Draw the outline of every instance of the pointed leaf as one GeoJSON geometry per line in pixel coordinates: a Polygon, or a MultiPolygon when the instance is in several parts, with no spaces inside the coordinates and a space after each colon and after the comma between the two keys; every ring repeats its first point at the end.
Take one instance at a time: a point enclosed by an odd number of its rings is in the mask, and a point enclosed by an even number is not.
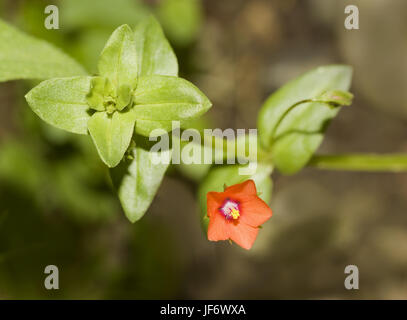
{"type": "MultiPolygon", "coordinates": [[[[177,59],[171,47],[162,30],[160,25],[154,17],[150,16],[138,24],[135,29],[135,36],[137,52],[139,76],[160,75],[178,76],[178,64],[177,59]]],[[[171,131],[171,123],[167,121],[141,120],[137,120],[136,132],[147,137],[152,130],[161,128],[167,131],[171,131]]]]}
{"type": "Polygon", "coordinates": [[[199,89],[189,82],[181,78],[169,76],[147,76],[145,77],[140,77],[138,83],[134,98],[135,105],[132,110],[136,119],[145,120],[161,121],[184,120],[196,118],[204,113],[211,107],[211,103],[208,99],[199,89]]]}
{"type": "Polygon", "coordinates": [[[44,121],[58,128],[71,132],[81,134],[87,134],[87,123],[90,117],[88,112],[89,108],[86,97],[90,89],[91,77],[75,77],[71,78],[57,78],[44,81],[27,93],[25,97],[32,110],[44,121]]]}
{"type": "MultiPolygon", "coordinates": [[[[352,67],[340,65],[332,65],[317,68],[291,81],[272,94],[267,100],[260,111],[258,120],[259,136],[263,147],[271,152],[273,163],[282,173],[295,173],[305,165],[322,142],[323,136],[329,122],[339,112],[339,108],[332,108],[326,103],[314,102],[297,104],[301,101],[320,98],[332,100],[333,94],[349,90],[352,74],[352,67]],[[289,109],[295,104],[295,108],[289,109]]],[[[333,105],[338,105],[342,102],[348,103],[351,96],[342,93],[333,105]]],[[[327,101],[330,105],[332,101],[327,101]]]]}
{"type": "Polygon", "coordinates": [[[150,16],[137,25],[135,29],[135,38],[137,51],[138,67],[138,72],[140,76],[157,75],[165,75],[178,76],[178,64],[177,59],[168,41],[165,37],[160,25],[154,17],[150,16]]]}
{"type": "MultiPolygon", "coordinates": [[[[156,153],[137,146],[132,152],[134,160],[127,160],[115,168],[110,170],[111,177],[114,185],[117,189],[120,201],[127,217],[131,222],[135,222],[141,218],[145,213],[153,200],[169,165],[165,163],[154,164],[152,158],[156,153]]],[[[171,158],[171,150],[161,151],[165,157],[171,158]]]]}
{"type": "Polygon", "coordinates": [[[0,21],[0,81],[5,81],[19,79],[46,79],[58,77],[68,77],[72,76],[87,75],[83,67],[59,49],[48,43],[30,36],[23,33],[1,20],[0,21]]]}
{"type": "Polygon", "coordinates": [[[111,115],[109,115],[105,112],[97,112],[88,120],[88,128],[100,156],[104,163],[109,167],[114,167],[121,161],[130,143],[133,134],[134,126],[134,120],[129,113],[119,112],[115,112],[111,115]]]}
{"type": "Polygon", "coordinates": [[[113,84],[118,89],[123,83],[133,88],[134,88],[137,82],[137,61],[136,46],[133,33],[131,29],[128,25],[122,25],[114,31],[105,46],[100,56],[98,64],[98,69],[100,74],[108,78],[113,84]]]}

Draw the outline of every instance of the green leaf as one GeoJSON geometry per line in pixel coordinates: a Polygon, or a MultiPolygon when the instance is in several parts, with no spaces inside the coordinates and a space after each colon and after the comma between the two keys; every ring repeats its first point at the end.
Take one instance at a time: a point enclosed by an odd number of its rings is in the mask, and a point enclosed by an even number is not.
{"type": "Polygon", "coordinates": [[[131,88],[135,88],[137,81],[137,77],[138,73],[137,68],[137,61],[136,46],[133,33],[131,29],[128,25],[122,25],[113,32],[101,53],[98,64],[98,68],[100,75],[107,77],[117,89],[124,84],[130,86],[131,88]]]}
{"type": "Polygon", "coordinates": [[[118,90],[117,102],[116,109],[120,111],[122,110],[131,103],[132,97],[132,92],[131,88],[127,85],[121,85],[118,90]]]}
{"type": "MultiPolygon", "coordinates": [[[[326,93],[332,97],[337,97],[332,92],[338,93],[349,90],[352,74],[351,66],[333,65],[317,68],[289,82],[270,96],[263,106],[259,114],[258,125],[260,141],[263,147],[271,152],[273,163],[282,173],[290,174],[298,171],[305,165],[322,142],[324,133],[330,120],[335,117],[340,108],[331,108],[325,103],[317,102],[301,103],[305,100],[327,99],[326,93]]],[[[347,104],[350,97],[345,98],[346,93],[341,93],[341,98],[334,101],[347,104]]]]}
{"type": "Polygon", "coordinates": [[[134,97],[135,104],[132,110],[136,119],[145,120],[161,121],[168,122],[174,120],[186,120],[198,117],[207,111],[211,107],[211,103],[208,99],[199,89],[189,82],[181,78],[170,76],[155,76],[140,77],[134,97]]]}
{"type": "Polygon", "coordinates": [[[154,17],[150,16],[137,25],[134,31],[137,51],[138,67],[138,72],[139,76],[161,75],[178,76],[178,64],[177,59],[170,45],[165,37],[160,25],[154,17]]]}
{"type": "MultiPolygon", "coordinates": [[[[137,25],[135,29],[135,36],[137,52],[139,76],[164,75],[177,76],[178,74],[178,64],[177,59],[170,45],[165,37],[160,25],[153,16],[150,16],[137,25]]],[[[136,132],[144,136],[149,136],[150,132],[155,129],[163,129],[166,131],[171,131],[171,123],[167,121],[139,120],[137,121],[136,132]]]]}
{"type": "Polygon", "coordinates": [[[59,49],[48,43],[25,34],[4,22],[0,19],[0,81],[6,81],[20,79],[46,79],[58,77],[69,77],[73,76],[86,75],[85,70],[75,61],[59,49]]]}
{"type": "MultiPolygon", "coordinates": [[[[132,150],[133,160],[127,160],[115,168],[110,170],[111,177],[114,185],[118,192],[119,198],[127,218],[133,223],[140,219],[145,214],[154,198],[157,191],[161,183],[169,164],[164,163],[154,164],[152,160],[153,156],[159,153],[153,152],[138,146],[132,150]]],[[[161,151],[163,156],[170,158],[171,154],[171,150],[161,151]]]]}
{"type": "Polygon", "coordinates": [[[88,120],[88,128],[100,156],[104,163],[109,167],[115,167],[122,159],[129,145],[133,134],[134,126],[134,120],[128,112],[115,112],[111,115],[109,115],[105,112],[97,112],[88,120]]]}
{"type": "Polygon", "coordinates": [[[91,77],[73,77],[71,78],[57,78],[44,81],[27,93],[25,97],[32,110],[44,121],[58,128],[71,132],[81,134],[87,134],[87,123],[90,117],[88,111],[89,107],[87,103],[87,95],[90,89],[91,77]]]}
{"type": "Polygon", "coordinates": [[[224,188],[224,185],[229,186],[240,183],[250,179],[254,180],[258,194],[260,193],[259,197],[267,203],[270,204],[272,187],[272,181],[270,176],[272,172],[272,166],[258,163],[256,173],[252,175],[239,175],[239,169],[243,166],[236,165],[222,166],[213,168],[199,186],[198,191],[198,198],[201,214],[201,221],[205,230],[206,230],[210,219],[207,216],[207,193],[212,191],[219,192],[223,192],[224,188]]]}

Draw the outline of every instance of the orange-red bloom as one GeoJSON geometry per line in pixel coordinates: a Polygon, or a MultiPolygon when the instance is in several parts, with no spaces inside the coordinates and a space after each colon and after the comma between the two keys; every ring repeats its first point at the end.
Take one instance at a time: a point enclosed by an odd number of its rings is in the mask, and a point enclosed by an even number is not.
{"type": "Polygon", "coordinates": [[[210,219],[208,229],[208,239],[212,241],[226,240],[231,239],[246,250],[251,248],[258,234],[258,227],[266,221],[272,216],[272,211],[265,202],[258,197],[256,187],[253,180],[246,180],[248,181],[228,187],[222,192],[207,192],[207,214],[210,219]]]}

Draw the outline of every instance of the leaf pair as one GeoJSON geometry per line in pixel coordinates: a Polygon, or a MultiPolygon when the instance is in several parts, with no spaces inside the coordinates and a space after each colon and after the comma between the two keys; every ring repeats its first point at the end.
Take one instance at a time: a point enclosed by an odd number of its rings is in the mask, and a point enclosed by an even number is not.
{"type": "Polygon", "coordinates": [[[150,19],[133,31],[125,24],[114,31],[101,54],[98,65],[100,77],[80,77],[51,79],[43,82],[29,92],[26,96],[27,101],[35,113],[48,123],[57,127],[74,133],[85,134],[90,133],[101,158],[107,166],[114,167],[120,162],[129,146],[135,127],[137,133],[147,136],[155,129],[160,128],[170,130],[172,120],[186,120],[196,118],[208,110],[211,104],[202,92],[188,81],[177,77],[177,66],[175,58],[158,25],[154,20],[150,19]]]}

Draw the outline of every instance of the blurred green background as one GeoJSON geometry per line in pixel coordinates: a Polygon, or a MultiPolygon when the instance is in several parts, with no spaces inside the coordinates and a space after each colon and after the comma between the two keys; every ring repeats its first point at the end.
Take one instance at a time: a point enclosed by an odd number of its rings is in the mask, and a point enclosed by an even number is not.
{"type": "MultiPolygon", "coordinates": [[[[71,299],[119,299],[177,298],[188,299],[361,298],[396,299],[407,298],[407,174],[326,172],[309,169],[290,177],[273,174],[274,189],[272,201],[273,217],[264,226],[252,250],[247,252],[235,245],[208,242],[200,229],[195,183],[203,172],[172,167],[146,216],[133,226],[127,221],[111,188],[107,172],[88,137],[69,134],[53,128],[41,121],[28,107],[23,96],[36,83],[25,81],[13,81],[0,84],[0,298],[71,299]],[[347,291],[344,287],[344,267],[350,264],[358,265],[360,274],[360,291],[347,291]],[[44,288],[44,267],[51,264],[59,266],[60,290],[49,291],[44,288]]],[[[407,152],[407,2],[403,0],[279,0],[200,0],[64,0],[56,1],[28,0],[0,0],[0,16],[30,34],[50,41],[77,59],[91,72],[95,72],[98,54],[113,30],[124,22],[132,25],[151,12],[157,16],[179,59],[180,75],[195,83],[212,101],[214,106],[205,120],[208,127],[255,128],[257,111],[265,98],[288,80],[316,66],[332,63],[345,63],[354,66],[353,92],[356,98],[352,107],[343,109],[328,131],[320,152],[407,152]],[[360,12],[360,31],[346,31],[343,25],[345,4],[357,4],[360,12]],[[49,4],[57,4],[60,14],[60,30],[44,29],[44,7],[49,4]]]]}

